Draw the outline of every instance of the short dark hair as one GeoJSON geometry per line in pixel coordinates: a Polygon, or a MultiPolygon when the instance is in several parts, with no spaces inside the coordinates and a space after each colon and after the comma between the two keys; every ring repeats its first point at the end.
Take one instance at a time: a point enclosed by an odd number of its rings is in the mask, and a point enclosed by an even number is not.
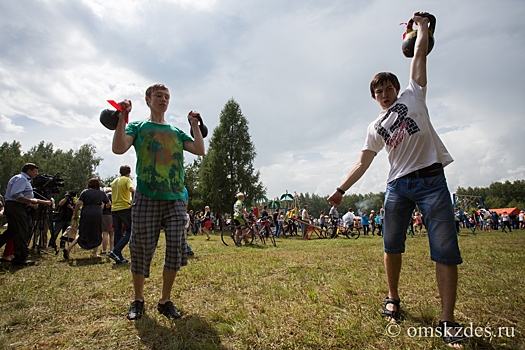
{"type": "Polygon", "coordinates": [[[95,178],[92,178],[88,180],[87,184],[87,188],[91,189],[95,189],[99,190],[100,188],[100,183],[99,179],[95,178]]]}
{"type": "MultiPolygon", "coordinates": [[[[146,97],[151,98],[152,95],[155,91],[160,90],[170,90],[163,84],[157,83],[147,88],[145,95],[146,97]]],[[[147,104],[149,108],[149,103],[147,103],[147,104]]]]}
{"type": "Polygon", "coordinates": [[[120,175],[123,176],[129,175],[131,172],[131,167],[128,165],[122,165],[119,170],[120,175]]]}
{"type": "Polygon", "coordinates": [[[26,163],[22,168],[21,172],[25,173],[30,170],[38,169],[38,166],[33,163],[26,163]]]}
{"type": "Polygon", "coordinates": [[[400,90],[400,84],[398,79],[397,76],[392,73],[388,72],[380,72],[375,75],[370,84],[370,90],[372,98],[375,99],[375,89],[379,86],[384,84],[388,82],[392,83],[397,92],[401,91],[400,90]]]}

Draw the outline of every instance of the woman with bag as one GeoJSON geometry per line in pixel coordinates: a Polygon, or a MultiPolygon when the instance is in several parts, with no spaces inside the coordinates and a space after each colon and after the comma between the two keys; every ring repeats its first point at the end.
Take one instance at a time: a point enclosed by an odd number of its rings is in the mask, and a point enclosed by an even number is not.
{"type": "Polygon", "coordinates": [[[92,249],[92,257],[97,257],[97,248],[102,244],[102,207],[110,205],[109,199],[105,193],[100,190],[100,182],[97,178],[92,178],[88,181],[87,188],[80,195],[76,204],[73,215],[73,223],[79,218],[79,209],[81,213],[78,229],[78,235],[68,247],[63,250],[64,259],[69,259],[70,252],[73,246],[78,243],[82,249],[92,249]]]}

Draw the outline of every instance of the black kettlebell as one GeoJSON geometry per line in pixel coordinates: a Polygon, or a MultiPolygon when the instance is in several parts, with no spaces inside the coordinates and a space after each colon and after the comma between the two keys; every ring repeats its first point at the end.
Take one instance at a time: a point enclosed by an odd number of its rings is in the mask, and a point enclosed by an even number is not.
{"type": "MultiPolygon", "coordinates": [[[[206,126],[203,122],[202,118],[199,113],[196,117],[199,121],[199,128],[204,139],[207,136],[208,132],[208,130],[206,126]]],[[[193,130],[191,126],[191,122],[188,118],[188,121],[190,125],[190,134],[193,138],[194,136],[193,130]]]]}
{"type": "Polygon", "coordinates": [[[119,110],[105,109],[101,112],[100,117],[100,121],[107,129],[111,130],[115,130],[118,123],[119,117],[119,110]]]}
{"type": "MultiPolygon", "coordinates": [[[[412,28],[414,23],[412,19],[410,19],[406,26],[406,32],[403,34],[402,51],[406,58],[412,58],[414,55],[415,44],[417,36],[417,31],[412,28]]],[[[435,31],[436,19],[432,14],[422,14],[421,17],[425,17],[429,18],[429,25],[428,46],[428,50],[427,55],[432,51],[434,44],[434,38],[433,36],[435,31]]]]}

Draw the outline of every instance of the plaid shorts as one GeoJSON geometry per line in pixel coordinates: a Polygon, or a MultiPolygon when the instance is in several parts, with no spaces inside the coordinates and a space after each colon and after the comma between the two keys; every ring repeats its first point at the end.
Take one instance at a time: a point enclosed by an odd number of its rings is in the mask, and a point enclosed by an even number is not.
{"type": "Polygon", "coordinates": [[[186,213],[186,206],[183,199],[177,200],[158,200],[150,198],[136,191],[134,197],[132,216],[132,230],[129,245],[131,260],[131,273],[142,275],[146,278],[149,277],[151,262],[156,249],[161,229],[165,230],[166,246],[165,258],[163,268],[173,271],[178,271],[182,266],[187,266],[186,237],[185,233],[186,213]]]}

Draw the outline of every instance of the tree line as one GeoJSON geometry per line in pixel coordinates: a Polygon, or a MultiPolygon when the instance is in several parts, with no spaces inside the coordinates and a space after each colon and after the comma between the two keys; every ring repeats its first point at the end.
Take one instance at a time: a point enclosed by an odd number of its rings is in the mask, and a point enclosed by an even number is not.
{"type": "MultiPolygon", "coordinates": [[[[12,176],[20,173],[22,166],[26,163],[35,163],[39,168],[39,174],[53,176],[58,175],[64,182],[64,187],[60,187],[57,196],[62,196],[67,190],[72,190],[78,193],[85,188],[88,180],[94,177],[99,177],[95,170],[103,159],[96,156],[96,150],[94,146],[90,144],[83,145],[76,151],[70,149],[66,151],[59,149],[55,150],[52,143],[46,143],[42,141],[37,145],[32,147],[25,153],[22,152],[21,144],[16,140],[10,143],[4,142],[0,147],[0,194],[5,194],[6,188],[9,180],[12,176]]],[[[108,185],[107,180],[102,185],[108,185]]]]}
{"type": "Polygon", "coordinates": [[[502,182],[493,182],[487,187],[470,187],[466,188],[458,187],[456,194],[462,195],[479,196],[483,196],[485,207],[494,209],[499,208],[505,208],[516,207],[521,209],[525,209],[525,180],[517,180],[513,182],[508,181],[502,182]]]}

